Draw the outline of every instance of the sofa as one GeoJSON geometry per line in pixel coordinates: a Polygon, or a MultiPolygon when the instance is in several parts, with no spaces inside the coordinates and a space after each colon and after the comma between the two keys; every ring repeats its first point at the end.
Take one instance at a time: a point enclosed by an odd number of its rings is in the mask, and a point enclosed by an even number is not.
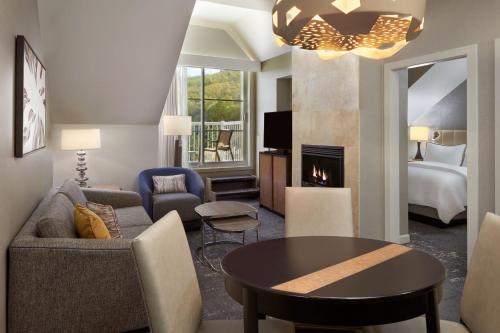
{"type": "Polygon", "coordinates": [[[8,331],[12,333],[30,332],[124,332],[145,328],[149,325],[137,268],[132,249],[132,239],[153,224],[142,205],[141,197],[135,192],[88,189],[80,189],[76,183],[68,180],[59,190],[54,189],[44,198],[9,246],[8,255],[8,331]],[[102,240],[78,239],[73,222],[73,208],[76,203],[85,203],[88,201],[110,205],[114,207],[123,237],[122,239],[102,240]],[[44,233],[52,236],[48,238],[41,238],[38,233],[42,222],[44,226],[44,233]]]}
{"type": "Polygon", "coordinates": [[[200,228],[201,224],[200,218],[193,209],[203,203],[205,191],[204,183],[200,175],[193,170],[185,168],[157,168],[142,171],[139,175],[139,191],[143,201],[143,206],[153,221],[156,222],[171,211],[176,209],[179,214],[186,230],[195,230],[200,228]],[[178,193],[156,194],[154,192],[153,176],[170,176],[184,174],[187,193],[178,193]]]}

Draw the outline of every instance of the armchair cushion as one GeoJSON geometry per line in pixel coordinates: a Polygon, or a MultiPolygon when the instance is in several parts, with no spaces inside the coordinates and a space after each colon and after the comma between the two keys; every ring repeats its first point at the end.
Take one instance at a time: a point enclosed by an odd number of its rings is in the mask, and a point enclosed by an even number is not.
{"type": "Polygon", "coordinates": [[[176,209],[180,216],[182,221],[191,221],[199,219],[199,216],[194,212],[195,207],[201,204],[201,201],[199,197],[193,194],[189,193],[170,193],[166,194],[157,194],[153,195],[153,221],[157,221],[170,212],[176,209]]]}

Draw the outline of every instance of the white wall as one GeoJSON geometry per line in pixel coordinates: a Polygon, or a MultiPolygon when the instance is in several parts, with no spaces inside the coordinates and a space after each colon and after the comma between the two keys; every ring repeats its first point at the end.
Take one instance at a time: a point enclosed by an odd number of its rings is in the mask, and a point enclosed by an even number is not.
{"type": "MultiPolygon", "coordinates": [[[[15,36],[21,34],[25,36],[37,54],[43,61],[45,58],[41,43],[37,4],[37,0],[0,0],[0,248],[2,252],[0,263],[0,332],[6,332],[6,296],[7,248],[10,242],[36,206],[52,185],[52,164],[50,147],[33,153],[21,159],[15,159],[13,148],[14,100],[15,36]]],[[[48,129],[50,132],[50,122],[48,122],[48,129]]]]}
{"type": "MultiPolygon", "coordinates": [[[[411,43],[396,56],[386,61],[386,63],[478,43],[479,71],[479,87],[478,91],[479,111],[478,119],[479,129],[479,158],[478,162],[480,173],[479,186],[481,190],[479,200],[480,205],[478,218],[482,220],[486,211],[494,211],[495,192],[494,145],[495,140],[494,129],[495,120],[494,107],[494,40],[500,36],[500,2],[495,0],[485,0],[475,1],[473,7],[468,0],[442,0],[438,1],[428,1],[428,7],[425,19],[426,27],[421,36],[411,43]]],[[[363,59],[361,66],[361,193],[361,235],[367,237],[384,238],[384,181],[383,172],[384,168],[383,113],[383,62],[373,61],[363,59]]]]}
{"type": "Polygon", "coordinates": [[[101,149],[87,151],[88,157],[88,170],[87,174],[90,179],[89,185],[101,184],[112,185],[118,185],[126,190],[137,190],[137,178],[140,171],[158,166],[158,127],[151,125],[69,125],[55,124],[53,130],[54,156],[53,164],[54,180],[54,185],[59,187],[67,178],[74,178],[78,175],[75,170],[76,164],[76,151],[61,151],[60,146],[61,129],[82,128],[101,128],[101,149]]]}
{"type": "Polygon", "coordinates": [[[256,136],[257,158],[257,172],[258,170],[258,153],[265,150],[263,146],[264,122],[264,113],[269,112],[273,112],[278,110],[278,102],[277,91],[278,79],[292,76],[291,52],[281,56],[274,58],[262,63],[262,71],[257,74],[257,121],[256,136]]]}
{"type": "Polygon", "coordinates": [[[248,60],[249,58],[233,39],[225,30],[214,28],[195,25],[189,25],[183,45],[182,50],[182,54],[200,55],[205,56],[217,57],[248,60]]]}

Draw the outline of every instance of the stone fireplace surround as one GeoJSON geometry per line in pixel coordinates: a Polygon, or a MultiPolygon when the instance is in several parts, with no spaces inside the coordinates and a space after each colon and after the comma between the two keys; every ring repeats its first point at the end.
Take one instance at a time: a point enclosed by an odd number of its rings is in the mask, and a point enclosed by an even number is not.
{"type": "Polygon", "coordinates": [[[354,227],[355,233],[359,236],[359,198],[360,176],[359,172],[360,154],[360,118],[359,95],[359,58],[353,55],[347,55],[332,61],[324,61],[319,59],[315,53],[298,49],[294,49],[292,53],[293,101],[293,146],[292,179],[293,186],[302,187],[302,145],[335,146],[344,148],[344,171],[345,187],[352,190],[352,200],[354,227]]]}

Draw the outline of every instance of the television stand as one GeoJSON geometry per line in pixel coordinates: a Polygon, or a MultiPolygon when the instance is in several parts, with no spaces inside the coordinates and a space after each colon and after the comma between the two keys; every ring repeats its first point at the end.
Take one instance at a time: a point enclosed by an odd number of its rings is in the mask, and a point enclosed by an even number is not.
{"type": "Polygon", "coordinates": [[[260,204],[261,206],[279,214],[284,215],[285,213],[285,188],[291,185],[291,176],[292,156],[287,150],[285,154],[278,154],[274,151],[270,152],[262,152],[259,154],[260,196],[260,204]]]}

